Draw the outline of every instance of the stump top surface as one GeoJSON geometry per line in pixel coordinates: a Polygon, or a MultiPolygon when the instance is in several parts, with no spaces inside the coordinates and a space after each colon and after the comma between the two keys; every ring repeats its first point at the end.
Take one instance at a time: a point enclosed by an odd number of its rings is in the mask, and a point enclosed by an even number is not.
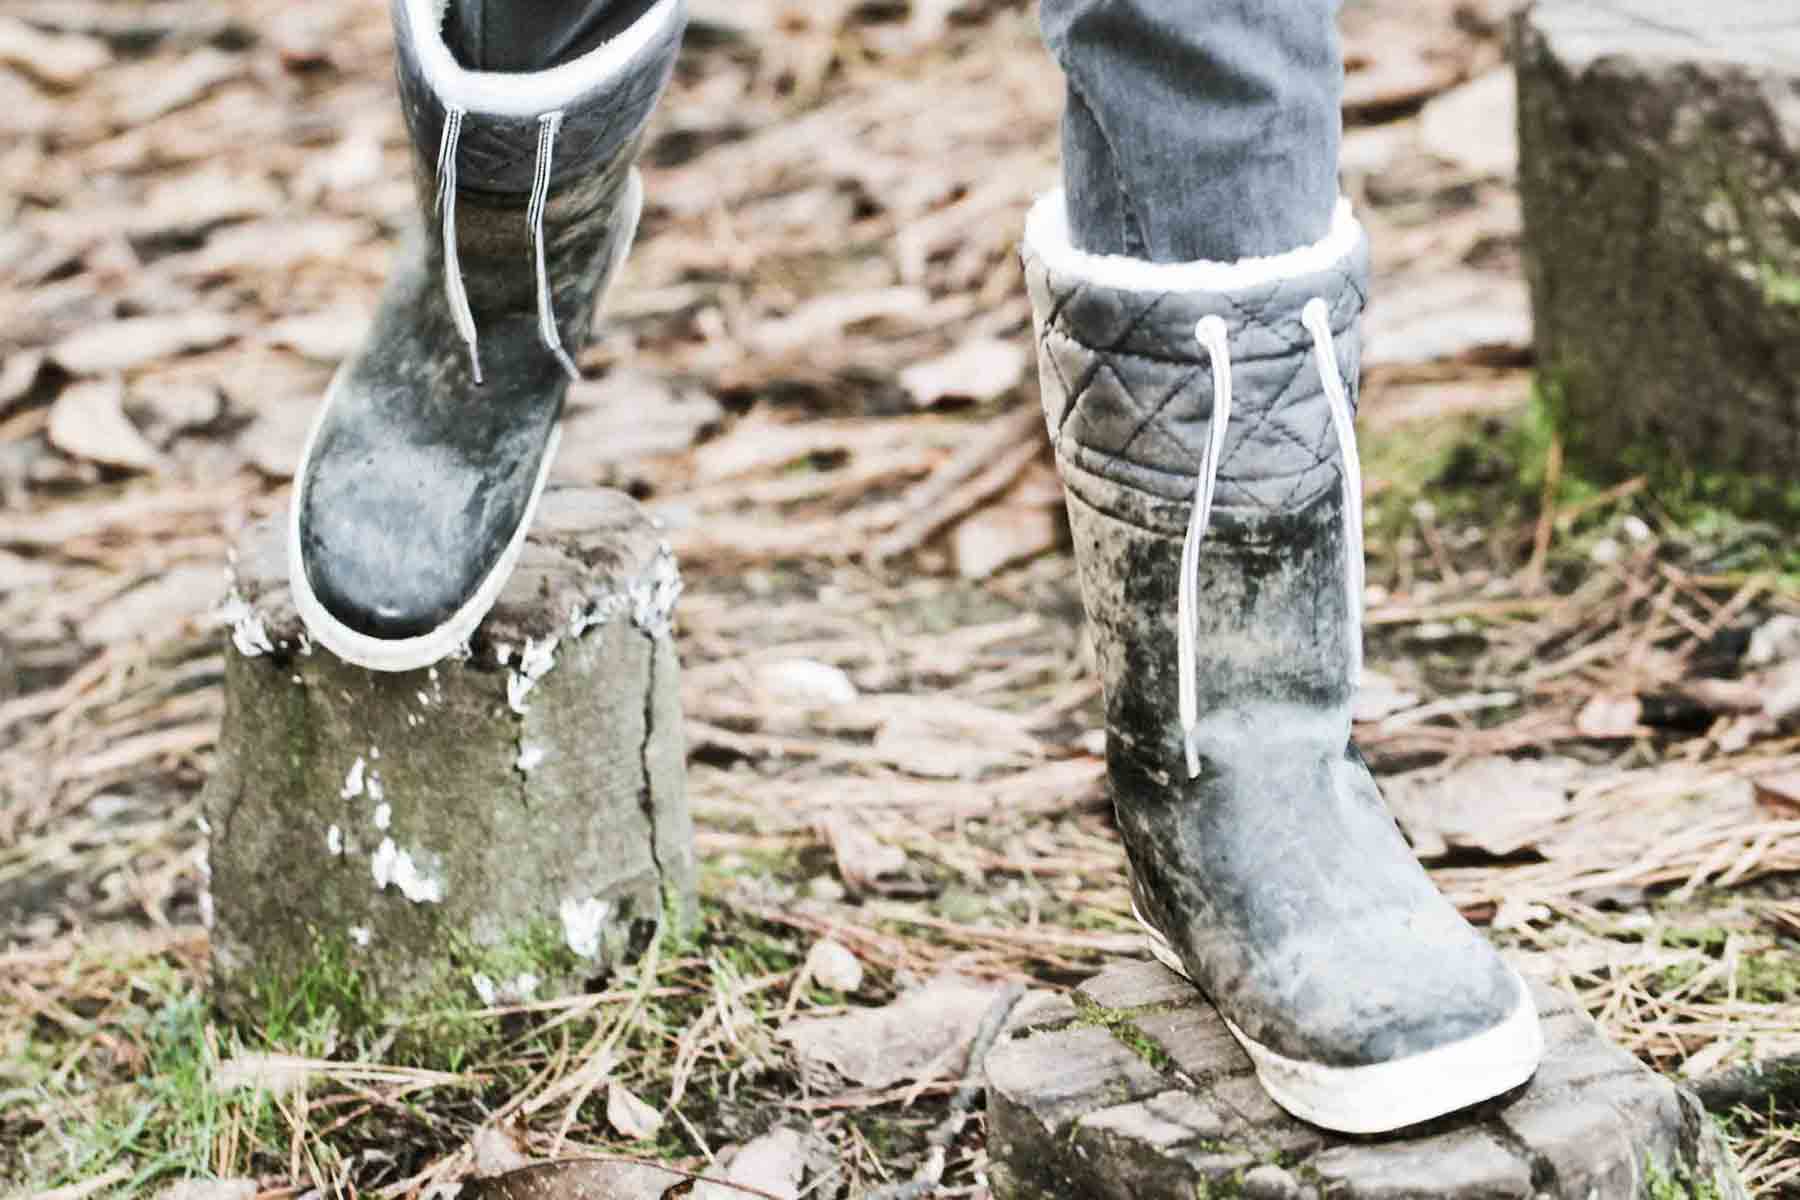
{"type": "MultiPolygon", "coordinates": [[[[1184,981],[1153,962],[1115,963],[1078,990],[1074,1019],[1050,1020],[995,1048],[987,1060],[990,1154],[1001,1200],[1156,1200],[1221,1195],[1307,1200],[1318,1197],[1518,1197],[1522,1200],[1615,1200],[1648,1195],[1653,1173],[1712,1172],[1714,1145],[1695,1102],[1605,1038],[1569,997],[1547,988],[1534,988],[1546,1038],[1546,1058],[1531,1083],[1491,1102],[1399,1133],[1367,1138],[1336,1134],[1302,1123],[1274,1106],[1257,1082],[1251,1064],[1211,1005],[1184,981]]],[[[1743,1196],[1727,1168],[1717,1194],[1724,1199],[1743,1196]]]]}
{"type": "MultiPolygon", "coordinates": [[[[478,643],[518,645],[608,616],[607,606],[621,608],[645,625],[666,624],[680,583],[674,560],[659,529],[636,502],[622,493],[600,488],[553,487],[544,492],[515,571],[473,640],[478,643]]],[[[233,567],[234,596],[244,602],[269,639],[278,644],[298,637],[302,627],[288,587],[288,517],[285,513],[247,528],[236,543],[233,567]]]]}
{"type": "Polygon", "coordinates": [[[1784,67],[1800,72],[1800,7],[1761,0],[1618,0],[1602,5],[1589,0],[1538,0],[1525,17],[1529,24],[1549,40],[1558,58],[1573,65],[1619,56],[1658,61],[1734,63],[1747,66],[1784,67]]]}

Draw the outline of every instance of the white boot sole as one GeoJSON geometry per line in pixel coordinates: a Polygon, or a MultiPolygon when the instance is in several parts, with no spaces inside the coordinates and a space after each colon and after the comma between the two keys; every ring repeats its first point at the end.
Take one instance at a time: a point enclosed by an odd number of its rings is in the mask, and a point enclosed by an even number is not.
{"type": "Polygon", "coordinates": [[[342,368],[334,378],[308,436],[296,472],[288,525],[288,558],[290,593],[299,615],[310,636],[341,660],[373,671],[401,672],[426,668],[460,651],[492,608],[517,565],[560,444],[560,422],[551,432],[534,486],[518,525],[502,554],[469,599],[448,618],[428,632],[405,638],[385,639],[364,634],[338,621],[318,598],[306,576],[301,553],[300,518],[304,500],[304,484],[315,442],[345,372],[342,368]]]}
{"type": "MultiPolygon", "coordinates": [[[[1292,1059],[1263,1046],[1226,1018],[1225,1024],[1249,1056],[1264,1090],[1282,1109],[1303,1120],[1326,1129],[1353,1134],[1383,1133],[1418,1124],[1501,1095],[1529,1080],[1542,1058],[1542,1037],[1535,1006],[1528,989],[1515,973],[1522,999],[1517,1009],[1498,1025],[1467,1038],[1400,1059],[1360,1066],[1344,1067],[1292,1059]]],[[[1191,980],[1168,941],[1138,913],[1134,902],[1133,913],[1145,933],[1151,954],[1167,968],[1191,980]]]]}

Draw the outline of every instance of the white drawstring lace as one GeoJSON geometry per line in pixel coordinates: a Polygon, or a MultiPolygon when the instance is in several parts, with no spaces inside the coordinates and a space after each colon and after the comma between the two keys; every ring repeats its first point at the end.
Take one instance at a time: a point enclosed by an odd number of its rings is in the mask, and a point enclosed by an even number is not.
{"type": "MultiPolygon", "coordinates": [[[[454,107],[446,109],[437,164],[438,184],[436,202],[441,220],[446,295],[455,327],[468,348],[474,380],[479,385],[483,380],[478,349],[478,333],[461,268],[456,230],[457,153],[466,110],[454,107]]],[[[531,231],[540,339],[573,381],[580,378],[578,368],[561,343],[548,277],[544,227],[556,140],[564,114],[560,110],[540,115],[532,190],[527,213],[531,231]]]]}
{"type": "Polygon", "coordinates": [[[543,344],[557,359],[572,380],[580,380],[579,370],[563,347],[554,313],[552,296],[547,274],[544,222],[556,138],[563,118],[561,110],[541,115],[533,187],[528,213],[532,232],[540,335],[543,344]]]}
{"type": "Polygon", "coordinates": [[[1193,733],[1198,721],[1197,679],[1198,559],[1200,545],[1210,525],[1217,471],[1231,414],[1231,375],[1227,328],[1222,318],[1211,314],[1197,322],[1196,337],[1208,351],[1213,377],[1213,404],[1208,435],[1196,481],[1195,497],[1183,547],[1178,595],[1179,706],[1189,778],[1197,777],[1200,769],[1193,733]]]}
{"type": "MultiPolygon", "coordinates": [[[[1195,779],[1201,772],[1195,733],[1199,721],[1197,675],[1199,547],[1209,528],[1219,467],[1232,405],[1228,331],[1223,319],[1210,315],[1197,323],[1195,337],[1207,350],[1213,374],[1213,406],[1207,438],[1197,474],[1194,500],[1183,548],[1178,591],[1178,702],[1188,776],[1195,779]]],[[[1360,678],[1362,655],[1363,534],[1360,472],[1351,407],[1336,359],[1327,306],[1316,296],[1303,307],[1302,321],[1312,337],[1315,356],[1339,451],[1346,538],[1346,593],[1352,686],[1360,678]]]]}
{"type": "Polygon", "coordinates": [[[438,185],[436,201],[441,218],[441,238],[443,246],[446,294],[455,327],[468,348],[473,376],[477,384],[482,382],[476,325],[470,306],[460,265],[456,228],[457,152],[465,111],[453,107],[446,110],[442,131],[437,167],[438,185]]]}

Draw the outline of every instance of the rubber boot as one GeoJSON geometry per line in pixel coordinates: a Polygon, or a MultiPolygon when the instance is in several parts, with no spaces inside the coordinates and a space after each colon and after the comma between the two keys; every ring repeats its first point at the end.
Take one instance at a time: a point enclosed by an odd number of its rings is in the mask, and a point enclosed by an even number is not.
{"type": "Polygon", "coordinates": [[[1344,203],[1324,241],[1264,260],[1163,264],[1083,253],[1072,246],[1060,191],[1040,200],[1029,217],[1024,255],[1037,332],[1043,404],[1065,488],[1081,584],[1103,678],[1109,783],[1130,866],[1133,899],[1157,957],[1195,982],[1227,1020],[1273,1100],[1298,1117],[1333,1130],[1362,1133],[1402,1128],[1501,1094],[1529,1079],[1542,1052],[1536,1013],[1524,983],[1435,889],[1400,834],[1351,738],[1351,702],[1361,664],[1361,487],[1352,425],[1367,264],[1366,238],[1344,203]]]}
{"type": "Polygon", "coordinates": [[[641,183],[633,166],[645,124],[670,75],[685,21],[684,0],[646,0],[640,15],[609,41],[562,65],[530,74],[464,70],[444,42],[442,0],[391,0],[400,95],[413,150],[424,227],[403,246],[364,344],[335,376],[301,455],[291,508],[290,577],[295,604],[314,638],[342,659],[380,671],[419,669],[458,650],[492,606],[516,562],[555,453],[564,398],[605,286],[631,246],[642,203],[641,183]]]}

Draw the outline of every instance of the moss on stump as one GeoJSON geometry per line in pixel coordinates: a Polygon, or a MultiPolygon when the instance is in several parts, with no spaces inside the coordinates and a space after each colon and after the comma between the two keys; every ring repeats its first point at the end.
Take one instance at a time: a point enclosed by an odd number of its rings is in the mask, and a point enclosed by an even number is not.
{"type": "Polygon", "coordinates": [[[1793,465],[1800,453],[1800,9],[1752,0],[1627,0],[1602,6],[1582,0],[1540,0],[1516,20],[1521,194],[1541,385],[1574,460],[1591,476],[1642,474],[1667,498],[1721,504],[1751,516],[1800,520],[1800,491],[1793,465]]]}
{"type": "Polygon", "coordinates": [[[262,1027],[328,1010],[341,1028],[399,1027],[408,1043],[438,1057],[455,1054],[442,1033],[471,1008],[568,994],[640,952],[664,919],[686,924],[695,913],[692,831],[685,795],[678,666],[668,626],[680,583],[672,555],[645,515],[629,498],[604,490],[548,492],[516,573],[463,654],[421,671],[382,675],[343,663],[309,641],[288,596],[283,524],[271,521],[248,532],[236,549],[219,762],[202,799],[209,835],[209,898],[217,1002],[234,1019],[262,1027]]]}

